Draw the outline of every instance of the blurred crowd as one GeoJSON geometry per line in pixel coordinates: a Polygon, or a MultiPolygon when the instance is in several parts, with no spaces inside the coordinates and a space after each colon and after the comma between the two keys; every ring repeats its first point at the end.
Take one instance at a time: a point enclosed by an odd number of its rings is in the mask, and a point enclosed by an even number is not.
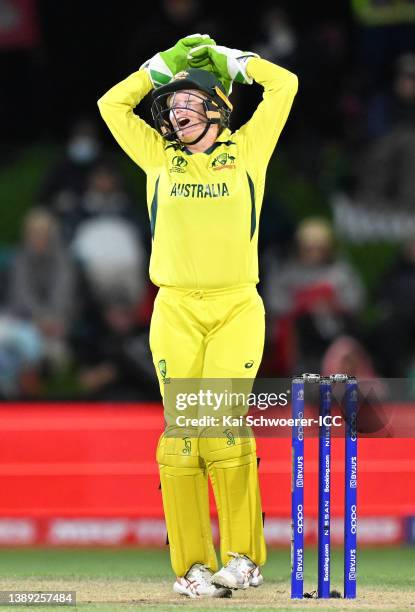
{"type": "Polygon", "coordinates": [[[123,183],[122,178],[103,152],[93,124],[83,120],[73,128],[64,155],[46,174],[37,198],[38,204],[30,209],[23,221],[21,239],[12,252],[4,272],[5,290],[3,312],[0,318],[0,359],[4,362],[0,387],[5,395],[32,397],[42,393],[45,381],[76,363],[77,394],[81,397],[131,400],[154,397],[155,390],[153,368],[148,347],[148,326],[154,292],[147,278],[148,248],[146,232],[142,230],[135,204],[123,183]]]}
{"type": "MultiPolygon", "coordinates": [[[[0,115],[6,131],[0,148],[2,169],[27,145],[45,134],[63,146],[52,165],[48,166],[21,220],[20,241],[0,249],[0,397],[7,399],[76,398],[95,400],[158,400],[159,394],[147,338],[156,289],[148,280],[150,245],[144,191],[139,202],[117,160],[123,156],[99,122],[95,102],[104,90],[140,66],[150,55],[192,32],[209,32],[219,43],[251,50],[299,74],[300,89],[287,126],[270,166],[269,180],[281,157],[300,180],[316,185],[326,204],[325,211],[297,218],[275,188],[265,193],[260,244],[261,278],[259,288],[267,310],[267,336],[260,376],[288,376],[302,371],[345,372],[367,378],[412,376],[415,371],[415,180],[415,6],[410,0],[345,0],[330,6],[296,8],[287,2],[258,2],[256,23],[234,15],[228,6],[222,13],[199,0],[162,0],[157,14],[130,6],[123,18],[128,27],[118,38],[112,30],[117,53],[110,39],[91,40],[85,34],[99,6],[92,0],[84,10],[85,23],[79,25],[77,44],[72,27],[70,50],[58,51],[68,37],[63,22],[68,10],[67,4],[33,0],[0,0],[0,62],[4,77],[0,95],[0,115]],[[346,257],[345,243],[367,244],[374,241],[395,242],[399,251],[370,296],[359,269],[346,257]],[[92,72],[84,74],[81,63],[91,44],[92,72]],[[367,320],[368,300],[375,314],[367,320]],[[53,100],[65,105],[64,114],[53,100]]],[[[233,92],[233,128],[247,120],[260,99],[259,88],[237,88],[233,92]]],[[[115,3],[109,2],[95,27],[108,34],[115,3]]],[[[150,121],[145,101],[139,111],[150,121]]],[[[117,13],[112,24],[115,30],[122,17],[117,13]]]]}

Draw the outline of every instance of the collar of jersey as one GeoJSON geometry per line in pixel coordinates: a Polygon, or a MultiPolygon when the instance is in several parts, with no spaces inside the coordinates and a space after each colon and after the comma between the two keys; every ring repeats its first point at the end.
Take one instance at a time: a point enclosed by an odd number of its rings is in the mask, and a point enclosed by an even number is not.
{"type": "MultiPolygon", "coordinates": [[[[201,153],[209,155],[218,147],[222,144],[235,144],[229,138],[232,132],[228,129],[225,129],[220,135],[216,141],[207,149],[201,153]]],[[[191,151],[184,145],[179,145],[182,151],[189,155],[193,155],[192,151],[191,151]]],[[[167,146],[172,146],[171,144],[167,146]]]]}

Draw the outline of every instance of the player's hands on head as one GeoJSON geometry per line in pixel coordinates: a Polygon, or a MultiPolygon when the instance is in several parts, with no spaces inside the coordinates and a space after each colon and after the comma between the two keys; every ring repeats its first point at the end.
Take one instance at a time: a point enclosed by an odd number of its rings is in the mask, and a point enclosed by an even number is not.
{"type": "Polygon", "coordinates": [[[189,67],[187,56],[190,50],[194,47],[215,45],[215,41],[207,34],[192,34],[181,39],[172,47],[164,51],[158,53],[144,63],[141,67],[146,70],[155,88],[169,83],[175,74],[189,67]]]}
{"type": "Polygon", "coordinates": [[[228,95],[231,94],[233,81],[244,84],[252,84],[253,80],[248,75],[246,71],[246,67],[249,60],[254,57],[259,57],[256,53],[239,50],[217,45],[207,45],[203,43],[198,46],[193,47],[188,53],[187,57],[189,66],[195,68],[199,68],[211,71],[223,84],[228,95]]]}

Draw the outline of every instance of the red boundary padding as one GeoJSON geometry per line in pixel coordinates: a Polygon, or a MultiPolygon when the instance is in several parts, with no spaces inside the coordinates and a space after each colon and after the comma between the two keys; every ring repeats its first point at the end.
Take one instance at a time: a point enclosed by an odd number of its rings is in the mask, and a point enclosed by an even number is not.
{"type": "MultiPolygon", "coordinates": [[[[158,404],[64,404],[3,404],[0,413],[0,506],[0,517],[89,517],[163,517],[155,453],[157,441],[163,426],[162,407],[158,404]]],[[[358,486],[359,516],[407,516],[415,513],[415,439],[360,439],[359,444],[359,479],[358,486]]],[[[267,516],[290,517],[290,491],[291,451],[289,438],[257,438],[258,454],[261,458],[260,473],[263,508],[267,516]]],[[[313,518],[317,513],[317,440],[306,440],[305,475],[305,499],[306,513],[313,518]]],[[[341,516],[343,509],[343,440],[336,437],[333,441],[333,471],[332,504],[333,516],[341,516]]]]}

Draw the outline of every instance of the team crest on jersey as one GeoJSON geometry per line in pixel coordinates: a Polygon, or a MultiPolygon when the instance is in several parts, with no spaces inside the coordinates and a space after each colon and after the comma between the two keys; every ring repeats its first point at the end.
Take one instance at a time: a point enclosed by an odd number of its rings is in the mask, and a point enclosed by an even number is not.
{"type": "Polygon", "coordinates": [[[174,172],[183,173],[186,171],[186,166],[188,165],[188,161],[182,156],[181,155],[177,155],[172,158],[172,163],[171,161],[172,167],[170,168],[170,172],[174,172]]]}
{"type": "Polygon", "coordinates": [[[158,367],[163,383],[167,384],[170,383],[170,379],[167,376],[167,364],[165,359],[161,359],[158,363],[158,367]]]}
{"type": "Polygon", "coordinates": [[[222,153],[215,157],[211,163],[211,168],[216,171],[226,169],[235,169],[235,164],[236,158],[232,155],[226,153],[222,153]]]}

